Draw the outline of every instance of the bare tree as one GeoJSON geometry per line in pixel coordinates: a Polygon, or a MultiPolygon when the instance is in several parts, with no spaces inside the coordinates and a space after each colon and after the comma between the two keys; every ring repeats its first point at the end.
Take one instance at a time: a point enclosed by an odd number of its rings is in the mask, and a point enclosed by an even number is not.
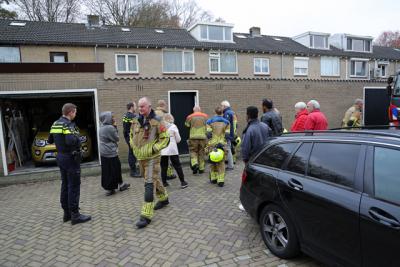
{"type": "Polygon", "coordinates": [[[400,48],[400,31],[385,31],[380,34],[375,43],[378,45],[383,46],[391,47],[396,48],[400,48]]]}
{"type": "Polygon", "coordinates": [[[29,20],[36,21],[63,22],[73,22],[79,16],[80,12],[80,6],[81,0],[14,0],[15,3],[23,17],[29,20]]]}
{"type": "Polygon", "coordinates": [[[179,18],[179,24],[181,28],[187,28],[195,23],[199,21],[210,21],[213,19],[212,15],[208,12],[199,7],[199,6],[195,0],[173,0],[169,2],[169,13],[171,17],[175,17],[179,18]]]}
{"type": "Polygon", "coordinates": [[[18,16],[16,12],[15,11],[11,11],[7,9],[2,7],[1,5],[4,4],[8,5],[13,0],[0,0],[0,19],[16,19],[18,16]]]}

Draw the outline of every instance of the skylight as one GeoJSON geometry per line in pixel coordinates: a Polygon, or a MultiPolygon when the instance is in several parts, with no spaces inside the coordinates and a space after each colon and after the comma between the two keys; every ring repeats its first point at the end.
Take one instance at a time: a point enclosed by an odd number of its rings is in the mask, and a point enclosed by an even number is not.
{"type": "Polygon", "coordinates": [[[130,32],[130,29],[128,28],[122,28],[120,29],[124,32],[130,32]]]}
{"type": "Polygon", "coordinates": [[[284,41],[282,39],[277,37],[273,37],[274,40],[279,41],[284,41]]]}
{"type": "Polygon", "coordinates": [[[19,22],[15,21],[13,22],[12,22],[8,25],[13,26],[17,26],[22,27],[26,25],[26,22],[19,22]]]}
{"type": "Polygon", "coordinates": [[[235,34],[236,37],[239,38],[243,39],[248,38],[244,35],[240,34],[235,34]]]}
{"type": "Polygon", "coordinates": [[[155,32],[158,33],[164,33],[164,30],[158,29],[156,29],[155,32]]]}

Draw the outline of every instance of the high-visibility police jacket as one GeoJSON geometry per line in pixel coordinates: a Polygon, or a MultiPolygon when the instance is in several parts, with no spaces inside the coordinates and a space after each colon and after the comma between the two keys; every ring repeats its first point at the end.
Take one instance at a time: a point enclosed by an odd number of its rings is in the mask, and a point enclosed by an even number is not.
{"type": "Polygon", "coordinates": [[[229,121],[224,118],[221,116],[214,116],[214,117],[208,120],[207,121],[207,131],[211,131],[212,132],[212,136],[208,143],[208,146],[214,146],[218,144],[218,143],[225,144],[226,144],[225,132],[230,126],[229,121]]]}
{"type": "Polygon", "coordinates": [[[122,123],[123,121],[123,135],[127,143],[129,144],[130,136],[130,131],[132,122],[135,117],[137,117],[137,115],[129,111],[123,116],[122,123]]]}
{"type": "Polygon", "coordinates": [[[206,123],[208,116],[207,114],[200,112],[195,112],[186,117],[185,126],[189,127],[190,129],[189,139],[205,139],[207,138],[206,134],[207,132],[206,123]]]}
{"type": "Polygon", "coordinates": [[[131,128],[130,137],[130,145],[136,158],[139,160],[143,160],[155,158],[160,156],[160,151],[164,148],[168,146],[169,142],[169,137],[166,126],[165,126],[160,117],[156,116],[154,111],[152,109],[149,115],[146,119],[143,115],[139,115],[139,117],[133,119],[131,128]]]}
{"type": "Polygon", "coordinates": [[[79,131],[75,124],[65,117],[62,116],[56,121],[52,124],[50,131],[50,135],[48,141],[50,144],[55,143],[58,153],[62,153],[66,154],[71,153],[75,151],[79,151],[81,143],[80,142],[80,136],[79,131]]]}

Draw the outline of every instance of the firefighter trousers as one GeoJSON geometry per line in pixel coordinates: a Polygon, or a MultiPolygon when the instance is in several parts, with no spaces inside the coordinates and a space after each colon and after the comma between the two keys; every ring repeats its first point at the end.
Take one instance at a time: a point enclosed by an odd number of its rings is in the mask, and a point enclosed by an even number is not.
{"type": "Polygon", "coordinates": [[[141,173],[143,174],[145,186],[144,201],[141,212],[141,216],[151,220],[154,214],[154,193],[159,201],[164,201],[168,200],[168,194],[166,190],[163,186],[160,177],[160,157],[146,160],[140,160],[139,163],[141,173]]]}
{"type": "Polygon", "coordinates": [[[221,162],[216,163],[212,163],[210,166],[210,178],[211,182],[215,182],[216,181],[218,183],[224,182],[225,174],[225,163],[223,159],[221,162]]]}
{"type": "Polygon", "coordinates": [[[192,167],[196,165],[197,164],[200,171],[204,171],[205,167],[205,159],[204,161],[205,153],[205,148],[207,144],[207,140],[205,139],[189,139],[188,143],[190,152],[191,166],[192,167]]]}

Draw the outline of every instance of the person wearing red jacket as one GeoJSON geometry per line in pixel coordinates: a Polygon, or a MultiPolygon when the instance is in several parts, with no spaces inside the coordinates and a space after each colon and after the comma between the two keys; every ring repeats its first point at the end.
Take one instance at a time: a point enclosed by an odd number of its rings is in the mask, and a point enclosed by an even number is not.
{"type": "Polygon", "coordinates": [[[315,100],[310,100],[307,104],[308,115],[305,124],[305,130],[327,130],[328,126],[328,122],[325,115],[320,111],[320,104],[315,100]]]}
{"type": "Polygon", "coordinates": [[[298,102],[297,104],[296,102],[295,109],[296,113],[294,122],[292,124],[290,131],[293,132],[300,132],[305,130],[305,123],[307,119],[308,113],[308,112],[306,108],[306,104],[303,102],[298,102]]]}

